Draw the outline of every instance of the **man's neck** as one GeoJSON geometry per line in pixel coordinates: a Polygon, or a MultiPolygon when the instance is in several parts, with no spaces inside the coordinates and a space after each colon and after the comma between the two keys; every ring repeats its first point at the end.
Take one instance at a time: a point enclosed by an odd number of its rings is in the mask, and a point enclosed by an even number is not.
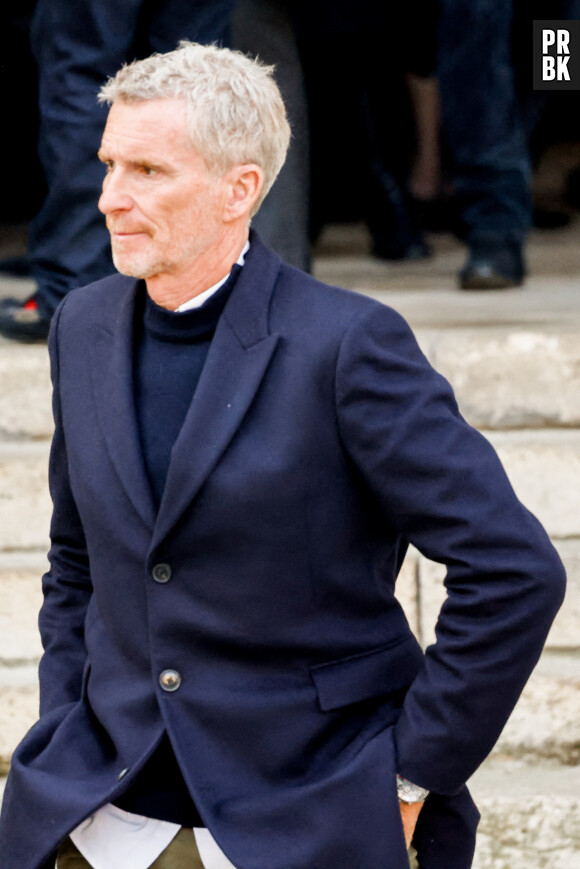
{"type": "Polygon", "coordinates": [[[227,276],[238,259],[248,237],[247,226],[244,232],[225,237],[220,244],[212,246],[201,253],[185,272],[177,274],[159,274],[145,280],[147,292],[156,304],[169,310],[175,311],[184,303],[204,292],[227,276]]]}

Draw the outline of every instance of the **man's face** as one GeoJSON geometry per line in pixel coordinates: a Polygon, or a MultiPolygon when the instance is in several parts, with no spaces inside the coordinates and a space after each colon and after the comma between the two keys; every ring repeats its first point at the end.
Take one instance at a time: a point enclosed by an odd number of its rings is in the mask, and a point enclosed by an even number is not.
{"type": "Polygon", "coordinates": [[[222,230],[226,189],[224,179],[209,171],[201,157],[192,146],[188,135],[184,100],[171,98],[134,102],[116,101],[111,107],[98,156],[107,168],[99,208],[106,215],[115,266],[123,274],[145,279],[165,275],[186,278],[200,255],[218,244],[222,230]]]}

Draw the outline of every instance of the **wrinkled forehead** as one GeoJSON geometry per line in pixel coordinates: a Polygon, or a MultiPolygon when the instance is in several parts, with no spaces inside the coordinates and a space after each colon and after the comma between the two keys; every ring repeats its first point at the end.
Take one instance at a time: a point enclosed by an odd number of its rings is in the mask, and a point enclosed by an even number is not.
{"type": "Polygon", "coordinates": [[[125,132],[132,127],[141,135],[146,134],[153,136],[170,135],[172,139],[180,135],[188,136],[188,113],[186,101],[182,98],[169,97],[146,100],[117,98],[111,105],[106,124],[106,129],[121,130],[125,132]]]}
{"type": "Polygon", "coordinates": [[[217,169],[201,148],[197,147],[192,131],[192,109],[185,99],[180,97],[163,97],[149,100],[117,98],[111,105],[102,140],[101,150],[124,141],[126,148],[131,145],[164,150],[170,153],[180,152],[183,156],[194,153],[201,158],[208,169],[217,169]]]}
{"type": "Polygon", "coordinates": [[[101,143],[101,152],[111,148],[141,148],[189,151],[194,150],[189,131],[186,108],[183,100],[171,98],[164,99],[132,101],[116,100],[110,108],[101,143]]]}

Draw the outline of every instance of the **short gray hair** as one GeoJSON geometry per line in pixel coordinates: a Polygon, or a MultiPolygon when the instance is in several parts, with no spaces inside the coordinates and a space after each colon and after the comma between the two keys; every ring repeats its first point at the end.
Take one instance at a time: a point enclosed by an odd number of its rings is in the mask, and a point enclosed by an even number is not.
{"type": "Polygon", "coordinates": [[[222,173],[238,164],[257,163],[264,173],[264,189],[252,212],[257,211],[284,163],[290,140],[290,130],[282,97],[273,76],[274,67],[268,66],[237,51],[182,40],[176,50],[163,54],[156,54],[124,66],[101,87],[99,102],[111,104],[118,99],[129,102],[165,98],[183,98],[186,102],[192,144],[204,160],[210,170],[222,173]]]}

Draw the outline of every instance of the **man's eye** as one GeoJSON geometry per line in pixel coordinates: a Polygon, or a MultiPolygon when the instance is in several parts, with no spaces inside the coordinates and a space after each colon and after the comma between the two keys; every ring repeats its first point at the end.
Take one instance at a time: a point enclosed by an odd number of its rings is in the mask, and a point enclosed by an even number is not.
{"type": "Polygon", "coordinates": [[[152,167],[144,165],[145,166],[140,167],[140,172],[146,176],[151,176],[155,174],[156,170],[152,167]]]}

